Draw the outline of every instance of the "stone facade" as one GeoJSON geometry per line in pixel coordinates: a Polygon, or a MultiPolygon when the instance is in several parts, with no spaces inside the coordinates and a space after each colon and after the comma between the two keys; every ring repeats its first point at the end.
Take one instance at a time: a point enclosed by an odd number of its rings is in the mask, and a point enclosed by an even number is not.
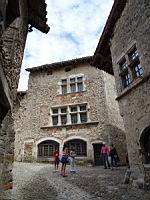
{"type": "Polygon", "coordinates": [[[120,108],[121,115],[123,116],[126,133],[126,137],[128,150],[129,159],[133,178],[141,177],[143,173],[142,159],[141,150],[143,153],[142,144],[140,143],[140,139],[146,128],[150,126],[150,26],[149,22],[150,18],[150,1],[143,1],[137,0],[135,1],[128,1],[123,11],[120,19],[118,20],[114,29],[114,35],[111,41],[111,50],[113,63],[113,67],[115,76],[116,84],[118,95],[118,100],[120,108]],[[131,83],[127,88],[123,89],[121,79],[119,73],[118,66],[118,62],[130,49],[135,44],[139,55],[140,63],[143,69],[143,76],[138,78],[131,83]]]}
{"type": "Polygon", "coordinates": [[[15,141],[15,159],[18,161],[28,161],[32,162],[38,160],[38,146],[41,142],[49,140],[57,142],[59,145],[60,153],[64,143],[76,139],[78,139],[86,142],[87,146],[87,156],[77,157],[78,160],[94,163],[94,144],[98,144],[105,142],[109,145],[110,143],[114,143],[118,151],[122,165],[125,161],[126,146],[123,122],[119,112],[119,108],[114,96],[116,96],[114,78],[110,75],[94,67],[90,66],[89,62],[78,63],[78,61],[71,66],[71,70],[67,71],[65,67],[60,63],[53,64],[53,66],[60,65],[54,68],[50,66],[37,67],[42,70],[32,70],[31,68],[29,79],[28,90],[26,94],[22,95],[22,99],[16,104],[16,108],[14,113],[16,134],[15,141]],[[74,124],[70,122],[68,124],[53,126],[52,121],[51,108],[56,107],[62,107],[70,105],[70,106],[83,104],[87,104],[87,122],[74,124]],[[83,91],[79,92],[69,93],[62,95],[61,92],[61,80],[64,79],[77,76],[83,76],[83,91]],[[51,73],[49,73],[51,67],[52,69],[51,73]]]}
{"type": "Polygon", "coordinates": [[[99,42],[98,46],[94,55],[93,65],[110,72],[113,70],[115,78],[117,93],[121,116],[123,117],[126,135],[127,147],[130,167],[132,174],[131,180],[135,183],[138,183],[146,188],[150,187],[149,175],[150,151],[150,52],[150,23],[149,25],[150,17],[150,2],[143,0],[130,1],[122,0],[123,1],[115,0],[113,7],[99,42]],[[103,62],[100,61],[99,57],[103,58],[103,62]]]}

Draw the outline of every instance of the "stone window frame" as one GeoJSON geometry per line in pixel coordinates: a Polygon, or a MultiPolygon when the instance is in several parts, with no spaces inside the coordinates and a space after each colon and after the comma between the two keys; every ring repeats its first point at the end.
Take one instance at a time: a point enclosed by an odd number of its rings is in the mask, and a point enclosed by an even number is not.
{"type": "Polygon", "coordinates": [[[74,104],[66,105],[51,107],[50,112],[50,126],[56,126],[71,125],[75,125],[82,124],[90,122],[89,113],[89,107],[88,103],[82,103],[78,104],[74,104]],[[63,112],[61,111],[65,109],[67,110],[63,112]],[[86,108],[83,108],[84,107],[86,108]],[[77,109],[74,109],[75,108],[77,109]]]}
{"type": "Polygon", "coordinates": [[[131,48],[125,53],[119,61],[120,62],[117,62],[119,66],[119,76],[121,77],[122,89],[124,89],[131,85],[137,78],[143,77],[143,69],[140,64],[140,62],[139,53],[137,49],[136,44],[133,44],[131,48]]]}
{"type": "Polygon", "coordinates": [[[84,74],[78,74],[74,75],[70,75],[69,77],[65,77],[61,79],[60,83],[57,83],[60,85],[59,94],[62,95],[63,95],[82,92],[86,90],[85,79],[85,78],[84,74]]]}

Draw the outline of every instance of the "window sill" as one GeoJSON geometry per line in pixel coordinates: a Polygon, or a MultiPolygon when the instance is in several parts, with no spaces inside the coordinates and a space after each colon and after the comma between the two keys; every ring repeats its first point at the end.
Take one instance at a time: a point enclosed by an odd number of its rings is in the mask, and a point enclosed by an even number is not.
{"type": "Polygon", "coordinates": [[[89,122],[77,124],[67,124],[63,125],[51,126],[45,126],[39,127],[42,129],[46,129],[59,128],[63,128],[67,127],[78,126],[91,125],[97,124],[100,122],[96,121],[91,121],[93,122],[89,122]]]}
{"type": "Polygon", "coordinates": [[[140,77],[136,79],[128,86],[124,89],[116,99],[117,100],[121,99],[123,97],[129,93],[134,89],[140,85],[141,84],[145,82],[150,78],[150,73],[149,75],[142,77],[140,77]]]}
{"type": "Polygon", "coordinates": [[[59,94],[56,96],[63,96],[70,95],[74,95],[79,93],[83,93],[87,90],[82,90],[84,91],[72,92],[63,94],[59,94]]]}

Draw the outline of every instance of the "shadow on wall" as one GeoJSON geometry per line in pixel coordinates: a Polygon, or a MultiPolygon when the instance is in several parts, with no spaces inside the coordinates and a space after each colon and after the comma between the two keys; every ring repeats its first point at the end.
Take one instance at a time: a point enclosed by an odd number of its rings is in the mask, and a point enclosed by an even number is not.
{"type": "Polygon", "coordinates": [[[108,125],[107,128],[107,130],[109,134],[109,143],[114,145],[115,146],[119,156],[120,161],[120,165],[124,165],[128,164],[126,162],[127,149],[126,142],[125,132],[120,129],[117,128],[117,127],[110,125],[108,125]]]}

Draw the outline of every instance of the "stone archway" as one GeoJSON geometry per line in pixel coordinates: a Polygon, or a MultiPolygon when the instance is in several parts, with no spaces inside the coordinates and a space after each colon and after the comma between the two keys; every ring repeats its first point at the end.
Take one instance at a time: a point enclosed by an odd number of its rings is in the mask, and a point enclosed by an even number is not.
{"type": "Polygon", "coordinates": [[[140,143],[142,151],[143,157],[143,162],[146,164],[150,164],[150,126],[146,127],[148,128],[145,128],[141,135],[140,139],[140,143]]]}
{"type": "Polygon", "coordinates": [[[45,140],[43,141],[37,145],[37,160],[40,161],[48,161],[52,159],[53,157],[54,151],[59,150],[60,146],[59,148],[59,143],[53,140],[45,140]]]}

